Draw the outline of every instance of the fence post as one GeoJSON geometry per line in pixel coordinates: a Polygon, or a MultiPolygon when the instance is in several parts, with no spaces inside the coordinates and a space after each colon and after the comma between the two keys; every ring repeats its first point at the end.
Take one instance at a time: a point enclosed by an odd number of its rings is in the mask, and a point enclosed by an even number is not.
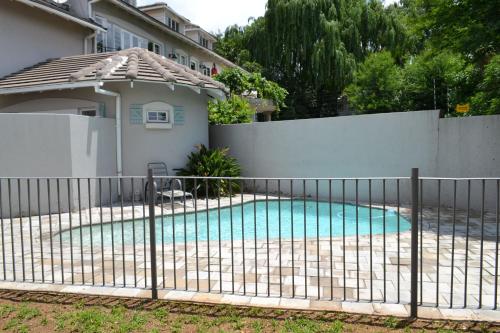
{"type": "Polygon", "coordinates": [[[410,314],[410,318],[415,319],[417,318],[417,310],[418,288],[418,210],[419,204],[418,200],[419,186],[419,172],[418,168],[412,168],[411,179],[411,293],[410,314]]]}
{"type": "Polygon", "coordinates": [[[155,223],[155,202],[156,196],[153,176],[152,169],[148,169],[147,192],[149,211],[149,224],[150,250],[151,272],[151,289],[152,293],[151,296],[154,300],[158,299],[157,282],[157,276],[156,253],[156,246],[155,223]]]}

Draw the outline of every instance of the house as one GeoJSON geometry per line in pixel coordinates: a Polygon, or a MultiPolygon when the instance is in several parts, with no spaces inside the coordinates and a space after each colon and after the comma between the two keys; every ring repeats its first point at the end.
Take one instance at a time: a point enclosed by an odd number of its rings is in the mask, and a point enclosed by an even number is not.
{"type": "Polygon", "coordinates": [[[0,176],[64,176],[71,177],[128,176],[145,175],[147,162],[165,161],[173,175],[174,169],[184,166],[187,156],[198,143],[208,145],[208,100],[215,98],[224,98],[227,92],[225,86],[211,78],[205,66],[213,65],[218,70],[235,65],[212,51],[212,43],[192,39],[187,35],[193,27],[188,20],[176,14],[164,4],[159,7],[171,10],[168,18],[155,17],[151,8],[136,8],[134,1],[108,0],[72,0],[55,2],[51,0],[10,0],[0,3],[0,42],[11,47],[1,50],[0,107],[0,176]]]}

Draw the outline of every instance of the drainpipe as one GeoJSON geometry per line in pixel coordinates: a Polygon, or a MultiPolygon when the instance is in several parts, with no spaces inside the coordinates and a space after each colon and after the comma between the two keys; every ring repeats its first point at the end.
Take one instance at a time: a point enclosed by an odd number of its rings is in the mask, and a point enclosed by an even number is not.
{"type": "MultiPolygon", "coordinates": [[[[115,97],[115,106],[116,110],[115,115],[116,140],[116,158],[117,176],[121,177],[123,173],[122,170],[122,137],[121,114],[121,96],[119,93],[103,89],[95,85],[95,92],[103,95],[115,97]]],[[[118,193],[121,197],[121,191],[120,182],[118,182],[118,193]]]]}

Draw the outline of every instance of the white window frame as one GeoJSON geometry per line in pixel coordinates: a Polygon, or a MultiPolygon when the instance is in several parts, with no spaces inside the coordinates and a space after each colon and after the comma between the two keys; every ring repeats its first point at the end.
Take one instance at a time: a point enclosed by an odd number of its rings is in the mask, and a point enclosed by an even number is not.
{"type": "Polygon", "coordinates": [[[143,105],[143,123],[147,129],[171,129],[173,126],[174,116],[173,107],[167,103],[163,102],[151,102],[143,105]],[[158,120],[158,114],[165,114],[165,120],[158,120]],[[157,119],[153,120],[150,120],[150,115],[155,113],[157,119]]]}
{"type": "Polygon", "coordinates": [[[189,68],[196,71],[199,71],[200,67],[200,63],[197,58],[191,57],[189,61],[189,68]],[[196,65],[195,66],[195,69],[192,68],[192,64],[196,65]]]}

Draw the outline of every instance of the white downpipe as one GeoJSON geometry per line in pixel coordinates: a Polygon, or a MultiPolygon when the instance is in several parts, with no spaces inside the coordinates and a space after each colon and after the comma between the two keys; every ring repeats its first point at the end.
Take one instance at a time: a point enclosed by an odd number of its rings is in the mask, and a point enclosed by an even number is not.
{"type": "MultiPolygon", "coordinates": [[[[121,95],[117,92],[106,90],[96,86],[95,88],[95,92],[103,95],[115,97],[115,106],[116,110],[115,115],[116,140],[116,156],[117,176],[120,177],[123,175],[122,168],[122,137],[121,114],[121,95]]],[[[118,182],[118,193],[121,197],[121,191],[120,182],[118,182]]]]}
{"type": "Polygon", "coordinates": [[[96,50],[95,44],[96,44],[94,39],[94,42],[92,44],[92,48],[89,53],[88,48],[88,42],[95,38],[97,34],[95,31],[94,33],[93,33],[89,35],[84,38],[84,54],[95,53],[94,51],[96,50]]]}

